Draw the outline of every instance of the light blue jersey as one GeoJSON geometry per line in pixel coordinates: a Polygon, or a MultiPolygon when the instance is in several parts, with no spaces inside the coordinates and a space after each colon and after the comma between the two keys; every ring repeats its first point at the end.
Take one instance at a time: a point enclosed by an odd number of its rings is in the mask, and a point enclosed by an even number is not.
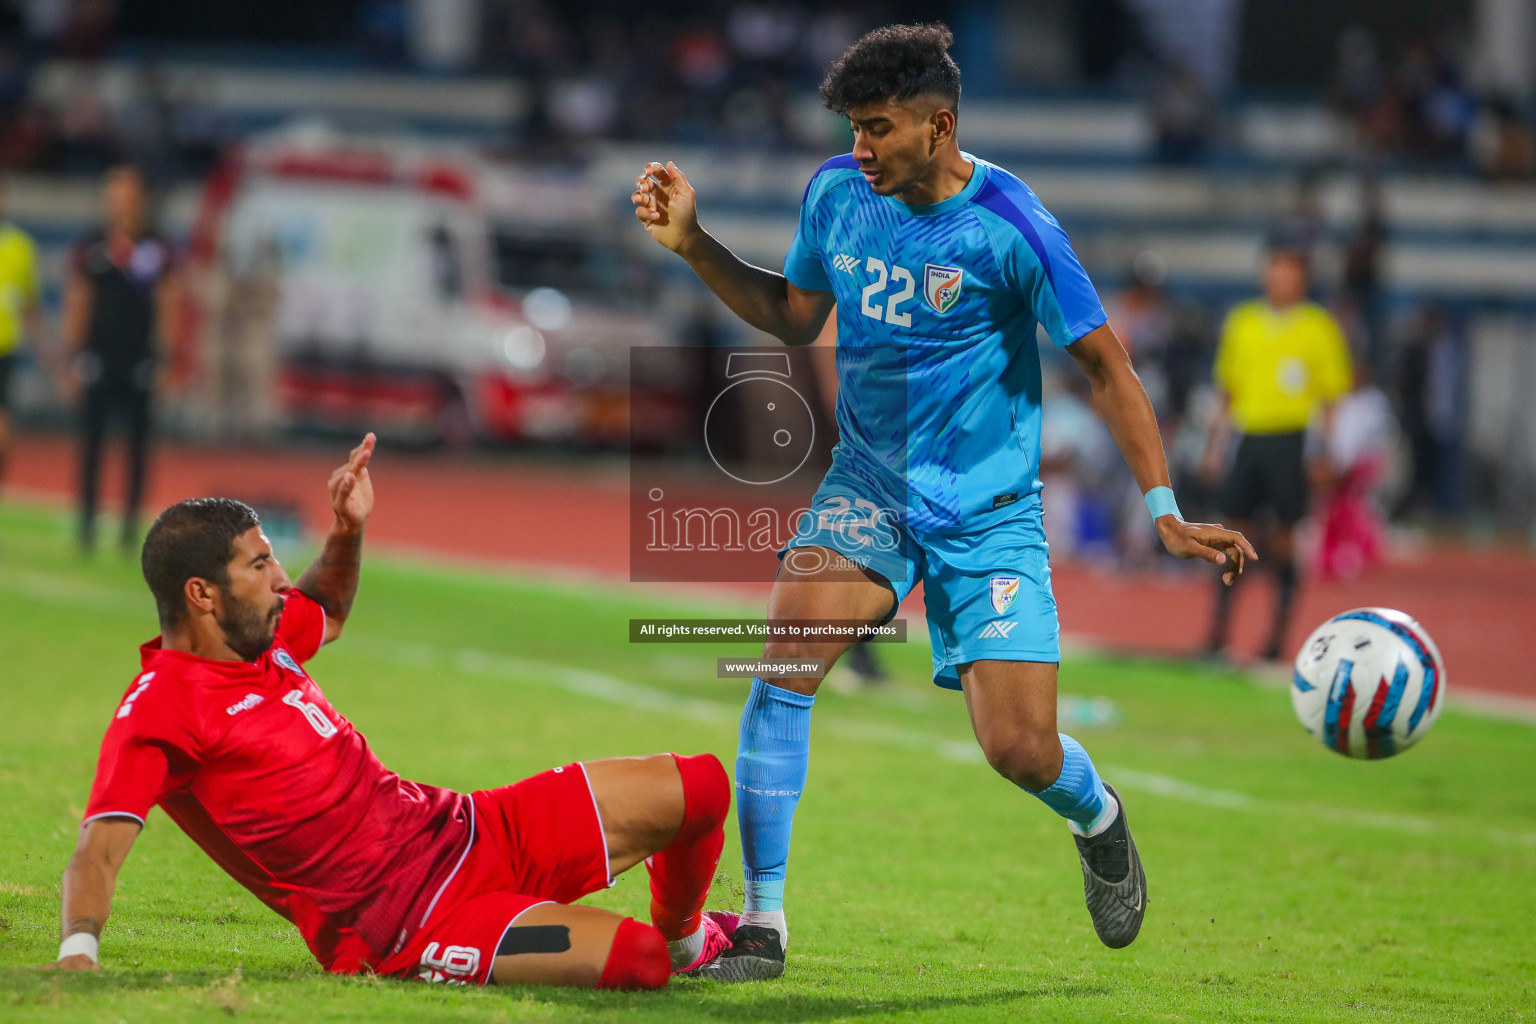
{"type": "Polygon", "coordinates": [[[1105,312],[1064,231],[1021,180],[999,167],[967,155],[976,167],[963,191],[935,205],[917,206],[872,192],[850,154],[825,162],[807,187],[794,240],[785,259],[785,276],[798,288],[835,293],[838,319],[838,422],[842,463],[867,483],[870,496],[900,515],[903,524],[920,532],[958,530],[1039,492],[1041,376],[1035,336],[1038,323],[1060,347],[1073,343],[1106,321],[1105,312]]]}
{"type": "MultiPolygon", "coordinates": [[[[1059,627],[1039,496],[1041,376],[1035,333],[1041,324],[1057,345],[1069,345],[1106,322],[1104,309],[1061,228],[1018,177],[979,159],[960,193],[932,206],[916,207],[871,191],[850,154],[826,161],[808,186],[784,274],[798,288],[835,294],[838,322],[838,425],[842,436],[833,461],[782,555],[779,582],[791,575],[813,580],[844,558],[890,584],[893,617],[904,598],[921,582],[932,650],[933,681],[960,690],[969,665],[997,661],[1054,663],[1060,660],[1059,627]]],[[[755,680],[741,719],[735,780],[746,890],[745,923],[780,930],[792,819],[807,779],[811,709],[816,697],[755,680]]],[[[1086,831],[1101,827],[1117,810],[1082,746],[1063,735],[1059,778],[1033,795],[1086,831]]]]}

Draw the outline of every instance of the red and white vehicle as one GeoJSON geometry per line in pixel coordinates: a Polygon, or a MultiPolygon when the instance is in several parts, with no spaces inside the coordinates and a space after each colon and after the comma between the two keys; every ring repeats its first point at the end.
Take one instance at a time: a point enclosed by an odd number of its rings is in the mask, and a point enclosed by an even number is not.
{"type": "Polygon", "coordinates": [[[365,425],[397,440],[425,443],[472,439],[553,440],[605,445],[623,443],[630,417],[629,348],[665,342],[640,300],[645,266],[622,239],[608,200],[577,180],[495,164],[470,149],[337,134],[323,127],[307,124],[253,140],[233,150],[205,187],[193,236],[193,253],[206,264],[218,258],[241,266],[262,248],[277,257],[279,290],[276,330],[281,406],[288,427],[353,431],[365,425]]]}

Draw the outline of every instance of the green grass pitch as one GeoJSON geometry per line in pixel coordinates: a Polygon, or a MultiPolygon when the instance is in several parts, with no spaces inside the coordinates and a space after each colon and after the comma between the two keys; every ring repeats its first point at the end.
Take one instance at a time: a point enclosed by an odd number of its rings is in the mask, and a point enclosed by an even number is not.
{"type": "MultiPolygon", "coordinates": [[[[56,952],[59,883],[89,785],[101,732],[137,664],[136,645],[153,634],[152,605],[132,563],[109,554],[84,564],[69,549],[67,522],[55,512],[8,506],[0,524],[0,1021],[841,1021],[1458,1021],[1536,1020],[1536,728],[1449,710],[1422,745],[1387,763],[1352,763],[1323,750],[1294,723],[1285,694],[1218,673],[1163,663],[1068,657],[1062,691],[1115,702],[1116,724],[1071,728],[1124,794],[1150,880],[1149,917],[1137,943],[1118,953],[1098,945],[1082,905],[1077,859],[1063,823],[981,764],[958,696],[928,685],[923,644],[884,647],[898,677],[886,695],[822,694],[816,711],[810,784],[799,809],[789,886],[791,969],[778,984],[724,988],[685,980],[658,994],[457,988],[323,975],[294,931],[225,876],[157,812],[126,865],[103,941],[103,974],[59,977],[30,970],[56,952]]],[[[659,751],[714,751],[731,763],[743,683],[714,680],[714,656],[755,651],[692,645],[629,645],[630,616],[736,613],[739,609],[378,558],[369,560],[349,633],[310,666],[334,703],[364,731],[387,764],[408,777],[461,789],[500,785],[568,760],[659,751]]],[[[594,903],[645,917],[645,874],[633,872],[594,903]]],[[[735,907],[741,878],[733,826],[711,906],[735,907]]]]}

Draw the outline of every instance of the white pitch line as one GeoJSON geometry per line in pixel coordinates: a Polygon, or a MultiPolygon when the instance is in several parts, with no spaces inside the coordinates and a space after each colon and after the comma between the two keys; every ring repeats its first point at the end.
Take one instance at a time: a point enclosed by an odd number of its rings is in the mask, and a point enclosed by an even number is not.
{"type": "MultiPolygon", "coordinates": [[[[716,701],[685,697],[575,666],[468,649],[447,652],[431,645],[390,639],[356,637],[333,652],[426,669],[450,667],[471,675],[541,681],[574,694],[651,713],[671,715],[714,724],[737,722],[740,712],[716,701]]],[[[1318,805],[1299,806],[1256,798],[1240,792],[1206,787],[1167,776],[1106,763],[1103,770],[1124,788],[1206,807],[1252,812],[1291,813],[1341,824],[1423,836],[1457,826],[1409,815],[1361,811],[1318,805]]],[[[17,570],[0,577],[0,588],[26,593],[31,599],[108,614],[141,617],[138,593],[45,571],[17,570]]],[[[955,763],[980,764],[986,760],[978,746],[929,733],[823,713],[816,717],[817,728],[851,741],[926,753],[955,763]]],[[[1536,848],[1536,834],[1489,828],[1482,833],[1492,840],[1536,848]]]]}
{"type": "MultiPolygon", "coordinates": [[[[420,643],[359,637],[332,651],[421,668],[452,667],[467,674],[547,682],[571,693],[647,712],[671,715],[714,724],[736,722],[739,712],[716,701],[684,697],[576,666],[458,648],[450,659],[442,649],[420,643]]],[[[1260,799],[1240,792],[1212,788],[1123,766],[1104,764],[1104,770],[1122,787],[1206,807],[1253,812],[1288,813],[1349,825],[1423,836],[1456,826],[1409,815],[1350,810],[1320,805],[1300,806],[1260,799]]],[[[17,570],[0,577],[0,587],[24,593],[35,600],[110,614],[141,617],[137,592],[47,572],[17,570]]],[[[878,723],[825,714],[816,717],[817,728],[852,741],[927,753],[955,763],[980,764],[986,759],[974,743],[878,723]]],[[[1536,834],[1489,828],[1482,833],[1490,839],[1536,848],[1536,834]]]]}
{"type": "MultiPolygon", "coordinates": [[[[710,724],[729,725],[740,719],[738,710],[716,701],[685,697],[600,672],[559,663],[466,649],[446,651],[425,644],[357,637],[350,646],[334,649],[357,657],[425,668],[453,668],[466,674],[552,685],[567,692],[642,711],[685,718],[710,724]]],[[[1310,804],[1303,806],[1259,798],[1240,792],[1213,788],[1123,766],[1106,764],[1104,772],[1123,788],[1221,810],[1267,813],[1285,813],[1378,830],[1419,835],[1432,834],[1461,826],[1408,815],[1360,811],[1310,804]]],[[[929,733],[823,713],[815,717],[816,728],[856,742],[930,754],[948,761],[973,765],[984,763],[983,753],[974,742],[959,741],[929,733]]],[[[1536,848],[1536,834],[1486,829],[1487,838],[1536,848]]]]}

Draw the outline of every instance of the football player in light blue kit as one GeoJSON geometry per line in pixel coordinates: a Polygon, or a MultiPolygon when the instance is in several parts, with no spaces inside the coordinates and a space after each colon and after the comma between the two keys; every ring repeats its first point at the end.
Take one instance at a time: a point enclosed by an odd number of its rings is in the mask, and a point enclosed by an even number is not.
{"type": "MultiPolygon", "coordinates": [[[[1090,916],[1102,942],[1117,949],[1134,940],[1145,912],[1146,882],[1118,793],[1102,782],[1082,745],[1055,730],[1058,628],[1040,506],[1040,378],[1036,325],[1069,352],[1091,382],[1095,402],[1139,485],[1167,550],[1220,565],[1229,585],[1256,554],[1243,536],[1216,526],[1186,523],[1178,513],[1152,408],[1064,232],[1018,177],[959,150],[955,133],[960,84],[946,27],[928,25],[883,27],[859,40],[831,69],[821,89],[828,107],[850,119],[855,148],[824,163],[808,185],[782,275],[743,263],[697,224],[694,190],[674,164],[649,163],[636,182],[637,217],[654,238],[683,257],[706,284],[746,322],[795,346],[811,343],[836,309],[839,446],[798,536],[784,553],[769,604],[769,618],[886,621],[919,580],[924,586],[936,684],[963,690],[977,739],[995,770],[1065,818],[1077,844],[1090,916]]],[[[772,978],[782,973],[788,934],[783,902],[791,823],[807,774],[810,716],[819,679],[756,679],[741,719],[736,785],[747,894],[733,945],[699,972],[725,980],[772,978]]],[[[764,657],[836,659],[849,644],[774,641],[764,657]]]]}

